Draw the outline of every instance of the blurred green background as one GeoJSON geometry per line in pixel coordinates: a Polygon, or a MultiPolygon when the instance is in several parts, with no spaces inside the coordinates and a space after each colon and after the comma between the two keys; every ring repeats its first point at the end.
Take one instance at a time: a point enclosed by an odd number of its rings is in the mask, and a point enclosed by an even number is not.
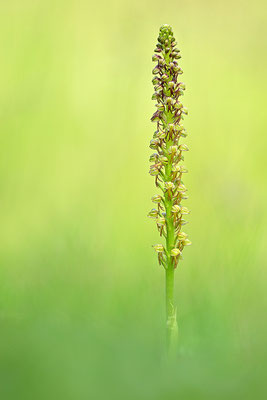
{"type": "Polygon", "coordinates": [[[266,224],[267,170],[266,166],[267,8],[265,0],[187,1],[150,1],[22,0],[0,1],[0,101],[1,105],[0,182],[0,396],[2,400],[105,399],[161,400],[184,399],[266,399],[265,370],[267,364],[266,277],[266,224]],[[170,366],[164,357],[164,272],[158,265],[151,245],[160,241],[155,226],[147,217],[155,187],[148,173],[150,150],[148,146],[154,130],[150,120],[153,111],[151,75],[151,58],[160,26],[165,23],[171,24],[182,53],[183,80],[187,86],[183,104],[190,109],[185,124],[189,132],[187,143],[190,148],[185,164],[191,172],[185,177],[190,196],[187,205],[192,211],[187,229],[194,246],[185,250],[184,259],[176,273],[176,296],[180,337],[177,359],[170,366]]]}

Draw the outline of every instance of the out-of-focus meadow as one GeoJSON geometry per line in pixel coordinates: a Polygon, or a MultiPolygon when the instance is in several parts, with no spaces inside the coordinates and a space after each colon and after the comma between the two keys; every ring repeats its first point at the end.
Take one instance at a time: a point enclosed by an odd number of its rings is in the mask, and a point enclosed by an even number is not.
{"type": "Polygon", "coordinates": [[[1,138],[0,173],[1,177],[0,214],[0,397],[4,400],[36,400],[131,399],[135,400],[210,399],[265,399],[265,368],[267,364],[266,279],[267,201],[266,135],[267,125],[266,102],[267,80],[267,9],[265,1],[134,1],[124,0],[96,2],[83,0],[55,1],[0,1],[0,68],[1,138]],[[149,119],[153,111],[151,75],[151,58],[160,26],[165,23],[172,24],[182,55],[183,80],[187,86],[183,103],[190,109],[185,124],[189,132],[187,143],[190,148],[185,164],[191,172],[185,177],[190,196],[187,205],[192,211],[187,231],[194,245],[184,251],[184,259],[176,273],[176,299],[178,306],[180,339],[177,359],[170,366],[164,358],[164,274],[150,245],[160,242],[154,224],[146,215],[151,207],[150,197],[155,193],[153,179],[148,175],[150,150],[148,145],[154,131],[149,119]]]}

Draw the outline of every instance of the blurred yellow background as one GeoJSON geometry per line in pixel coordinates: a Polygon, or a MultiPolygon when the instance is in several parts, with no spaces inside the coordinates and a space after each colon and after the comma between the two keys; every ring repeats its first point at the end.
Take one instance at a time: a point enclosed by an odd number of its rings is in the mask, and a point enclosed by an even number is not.
{"type": "Polygon", "coordinates": [[[265,1],[137,1],[124,0],[97,2],[82,0],[16,0],[8,2],[0,0],[0,108],[1,112],[0,199],[0,393],[2,400],[105,399],[161,400],[184,399],[264,399],[264,370],[266,366],[266,308],[267,170],[266,166],[267,8],[265,1]],[[175,295],[178,306],[179,340],[178,358],[173,365],[166,365],[164,359],[164,276],[151,245],[160,241],[155,226],[147,217],[155,189],[153,179],[148,175],[150,150],[148,146],[154,130],[149,118],[153,114],[151,60],[160,26],[165,23],[172,25],[182,56],[183,79],[187,87],[183,101],[189,112],[185,125],[189,133],[185,164],[190,171],[185,180],[190,197],[186,205],[192,210],[187,231],[194,245],[184,251],[184,260],[177,271],[175,295]]]}

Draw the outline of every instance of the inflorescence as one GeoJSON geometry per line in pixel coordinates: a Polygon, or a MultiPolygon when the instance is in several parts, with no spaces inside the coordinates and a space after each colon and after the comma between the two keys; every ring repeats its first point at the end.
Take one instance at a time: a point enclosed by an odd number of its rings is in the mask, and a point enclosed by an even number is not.
{"type": "Polygon", "coordinates": [[[184,160],[184,152],[189,150],[186,144],[179,144],[181,138],[185,138],[187,134],[185,129],[181,122],[183,118],[188,112],[181,102],[180,97],[184,94],[185,86],[183,82],[179,82],[179,77],[183,72],[177,62],[181,58],[180,51],[176,47],[177,44],[173,35],[172,28],[168,25],[163,25],[160,29],[157,46],[151,61],[158,63],[152,71],[154,76],[152,82],[155,90],[152,99],[157,101],[156,110],[151,119],[158,126],[150,143],[150,148],[157,151],[151,155],[150,160],[152,164],[150,168],[150,175],[154,176],[156,186],[161,189],[162,194],[158,194],[152,197],[152,202],[158,206],[152,209],[148,215],[151,218],[155,219],[160,235],[166,237],[166,246],[159,244],[153,246],[158,255],[159,264],[164,266],[164,268],[176,268],[184,247],[191,244],[182,228],[186,223],[183,216],[189,214],[189,210],[185,207],[181,205],[181,201],[187,199],[187,190],[182,181],[183,174],[188,172],[187,169],[179,163],[184,160]]]}

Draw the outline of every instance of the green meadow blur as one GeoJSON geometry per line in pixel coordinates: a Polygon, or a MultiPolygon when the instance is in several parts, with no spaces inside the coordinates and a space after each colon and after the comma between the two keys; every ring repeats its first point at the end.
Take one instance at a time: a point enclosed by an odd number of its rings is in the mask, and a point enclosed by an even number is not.
{"type": "Polygon", "coordinates": [[[0,1],[0,102],[1,106],[0,171],[0,398],[4,400],[72,400],[95,399],[155,400],[192,399],[266,399],[265,370],[267,366],[267,320],[266,222],[267,172],[266,164],[267,128],[266,100],[267,84],[267,6],[264,0],[253,1],[150,1],[22,0],[0,1]],[[166,362],[164,348],[164,271],[159,266],[151,245],[160,242],[154,223],[146,217],[151,206],[151,196],[157,193],[153,180],[149,175],[149,142],[155,129],[149,120],[153,112],[151,60],[160,25],[171,24],[182,55],[183,80],[187,87],[183,101],[189,112],[185,125],[189,133],[186,142],[190,148],[184,163],[191,172],[184,178],[190,197],[186,204],[191,210],[187,232],[194,245],[184,250],[184,258],[176,272],[175,295],[178,307],[179,345],[175,361],[166,362]]]}

